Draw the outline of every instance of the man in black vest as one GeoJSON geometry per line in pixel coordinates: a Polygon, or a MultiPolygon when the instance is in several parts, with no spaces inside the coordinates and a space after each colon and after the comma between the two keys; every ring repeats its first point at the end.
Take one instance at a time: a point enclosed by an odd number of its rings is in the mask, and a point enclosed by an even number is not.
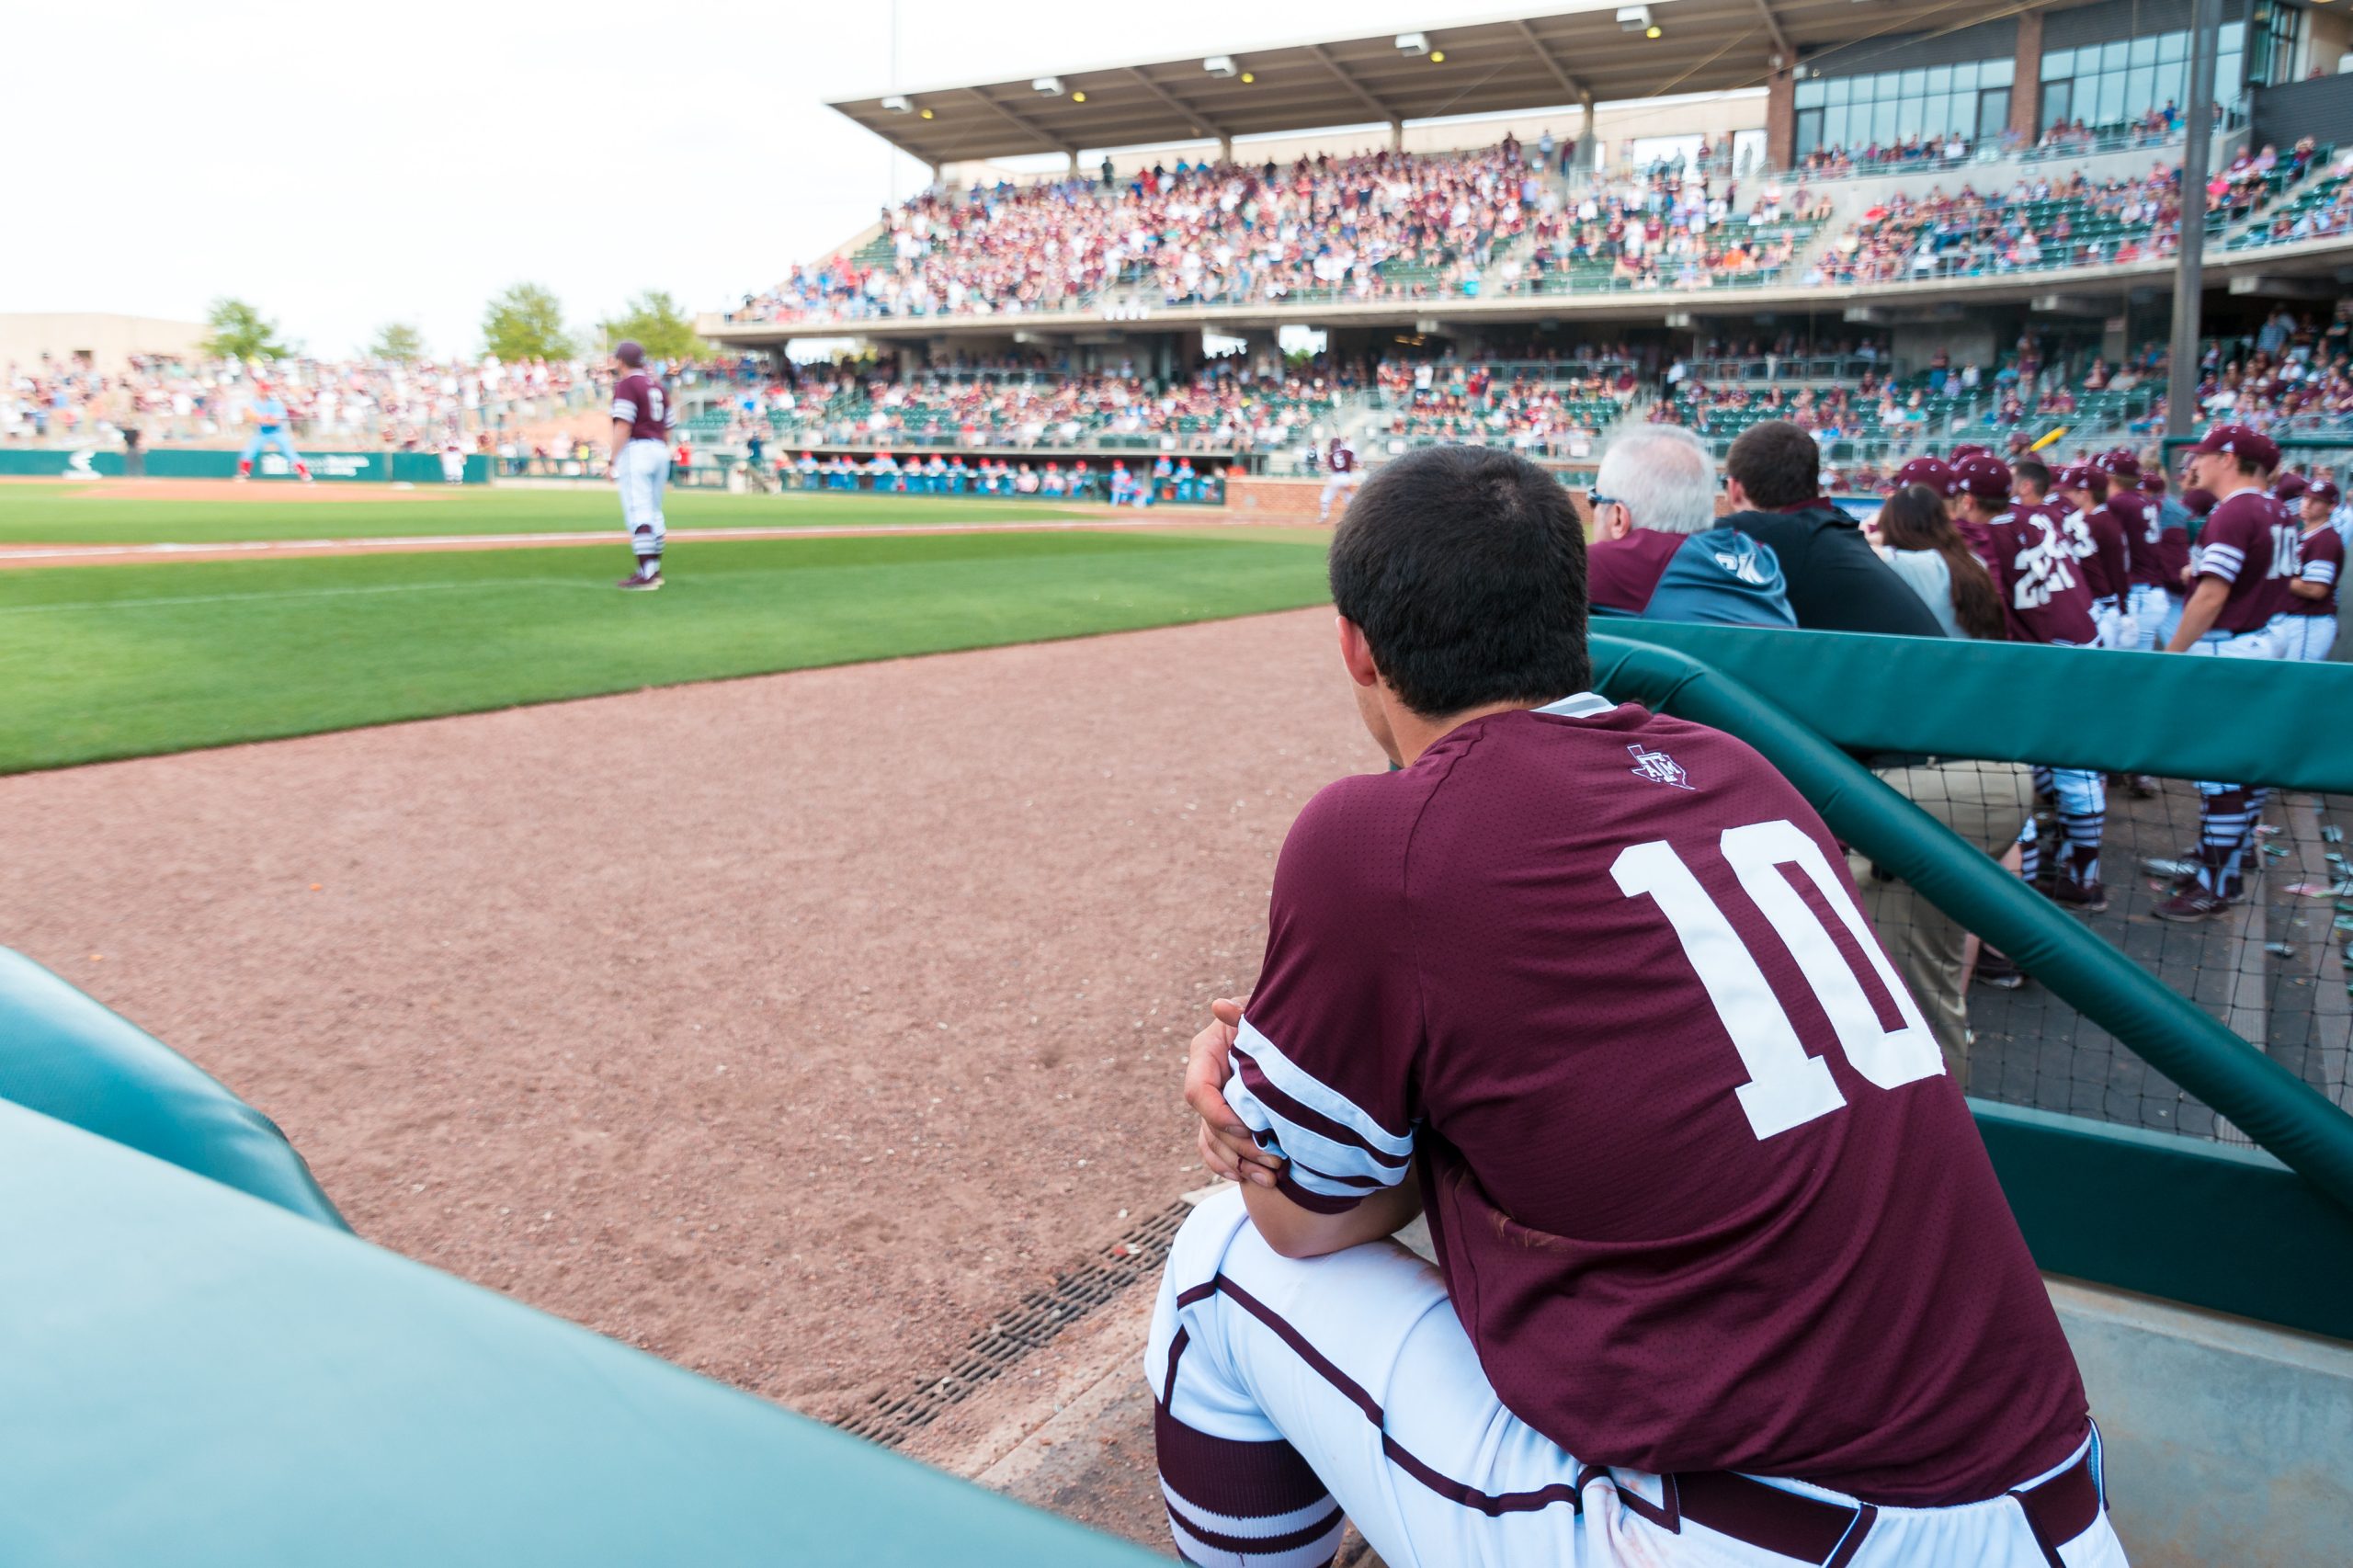
{"type": "Polygon", "coordinates": [[[1773,420],[1754,425],[1734,441],[1725,460],[1726,489],[1733,512],[1717,526],[1737,529],[1770,547],[1780,562],[1790,604],[1802,628],[1941,638],[1942,630],[1924,601],[1875,551],[1854,519],[1821,496],[1819,449],[1812,437],[1790,422],[1773,420]]]}

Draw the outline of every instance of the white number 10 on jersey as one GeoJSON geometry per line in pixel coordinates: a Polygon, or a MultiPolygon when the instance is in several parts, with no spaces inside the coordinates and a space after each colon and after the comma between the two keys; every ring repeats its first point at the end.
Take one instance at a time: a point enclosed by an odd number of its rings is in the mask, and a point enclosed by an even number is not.
{"type": "MultiPolygon", "coordinates": [[[[1945,1073],[1943,1056],[1920,1011],[1875,939],[1863,915],[1813,839],[1785,819],[1725,830],[1720,850],[1745,892],[1788,949],[1828,1018],[1847,1061],[1864,1079],[1884,1090],[1945,1073]],[[1903,1022],[1895,1030],[1885,1029],[1863,984],[1826,929],[1782,870],[1785,865],[1802,874],[1834,912],[1893,1000],[1903,1022]]],[[[1735,1095],[1760,1141],[1838,1109],[1846,1103],[1822,1057],[1810,1055],[1749,949],[1725,915],[1668,843],[1654,841],[1630,846],[1613,862],[1612,874],[1626,897],[1651,896],[1672,927],[1750,1076],[1735,1095]]]]}

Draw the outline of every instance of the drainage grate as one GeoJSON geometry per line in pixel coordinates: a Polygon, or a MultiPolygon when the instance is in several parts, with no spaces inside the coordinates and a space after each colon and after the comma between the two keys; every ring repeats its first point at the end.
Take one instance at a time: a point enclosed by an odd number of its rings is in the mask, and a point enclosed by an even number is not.
{"type": "Polygon", "coordinates": [[[1138,1224],[1092,1260],[1057,1278],[1051,1288],[1029,1293],[1011,1311],[974,1335],[954,1364],[945,1372],[902,1391],[879,1393],[863,1408],[835,1423],[840,1429],[888,1448],[900,1446],[955,1404],[966,1399],[1136,1281],[1154,1278],[1190,1206],[1181,1200],[1138,1224]]]}

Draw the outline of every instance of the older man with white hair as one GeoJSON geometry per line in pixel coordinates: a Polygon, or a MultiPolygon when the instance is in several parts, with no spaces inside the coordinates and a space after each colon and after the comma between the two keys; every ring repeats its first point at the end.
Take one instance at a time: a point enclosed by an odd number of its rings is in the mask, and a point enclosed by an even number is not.
{"type": "Polygon", "coordinates": [[[1588,581],[1594,615],[1725,624],[1795,627],[1774,551],[1744,532],[1720,525],[1716,514],[1716,468],[1708,449],[1689,432],[1675,426],[1645,426],[1615,439],[1605,453],[1588,500],[1588,581]]]}

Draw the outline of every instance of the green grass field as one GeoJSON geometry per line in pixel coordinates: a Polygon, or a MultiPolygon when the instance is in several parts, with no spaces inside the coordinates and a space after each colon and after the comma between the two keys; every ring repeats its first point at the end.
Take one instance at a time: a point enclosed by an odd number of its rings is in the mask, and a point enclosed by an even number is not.
{"type": "MultiPolygon", "coordinates": [[[[225,494],[220,501],[156,499],[141,495],[135,485],[0,484],[0,543],[212,543],[289,539],[348,539],[574,531],[608,528],[620,538],[619,506],[612,486],[588,483],[568,490],[434,489],[376,494],[384,498],[277,500],[267,484],[225,494]]],[[[673,528],[870,526],[951,522],[1005,522],[1076,517],[1086,514],[1065,506],[1012,500],[812,494],[734,495],[714,491],[674,491],[665,498],[665,518],[673,528]]]]}
{"type": "MultiPolygon", "coordinates": [[[[664,592],[625,596],[610,585],[626,562],[619,537],[611,546],[0,571],[0,773],[42,768],[728,676],[1109,631],[1308,606],[1324,598],[1324,537],[1315,530],[1217,528],[1193,533],[1074,531],[696,542],[674,547],[664,592]]],[[[984,521],[1004,508],[970,501],[952,515],[984,521]]],[[[190,537],[163,514],[148,525],[167,539],[190,537]]],[[[494,500],[564,501],[569,497],[527,493],[494,500]]],[[[404,514],[412,508],[383,504],[351,510],[404,514]]]]}

